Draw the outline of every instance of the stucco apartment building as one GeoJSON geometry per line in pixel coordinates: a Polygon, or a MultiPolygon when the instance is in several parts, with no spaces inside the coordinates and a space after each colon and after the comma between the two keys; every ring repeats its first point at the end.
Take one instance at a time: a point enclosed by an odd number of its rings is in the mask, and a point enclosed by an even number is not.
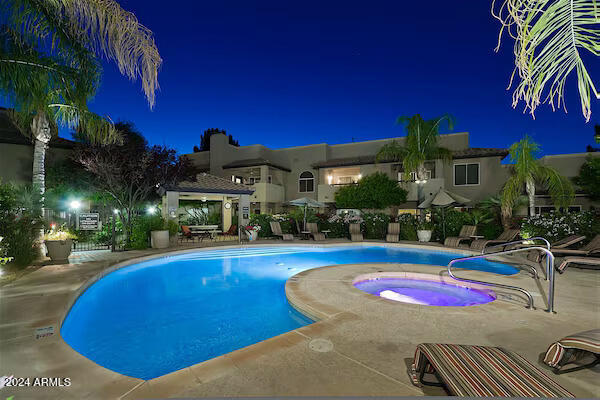
{"type": "MultiPolygon", "coordinates": [[[[405,137],[330,145],[325,143],[277,149],[271,149],[259,144],[237,147],[229,144],[226,135],[217,134],[212,136],[209,151],[186,154],[201,171],[251,186],[254,190],[251,199],[251,213],[276,213],[284,210],[286,202],[301,197],[308,197],[332,206],[336,190],[341,186],[357,182],[363,176],[380,171],[399,181],[409,191],[407,202],[400,207],[400,212],[412,212],[416,209],[417,193],[414,177],[405,175],[401,162],[375,162],[375,156],[381,147],[392,140],[404,143],[405,137]]],[[[428,179],[424,187],[425,198],[442,187],[470,199],[475,203],[499,192],[509,175],[509,166],[501,162],[509,154],[507,149],[469,147],[469,132],[440,135],[440,145],[453,151],[453,160],[448,163],[436,159],[427,163],[428,179]]],[[[600,156],[600,153],[581,153],[542,157],[542,162],[556,167],[567,177],[576,176],[587,155],[600,156]]],[[[579,191],[573,209],[588,209],[592,206],[600,206],[589,201],[583,192],[579,191]]],[[[542,191],[539,197],[540,207],[552,206],[550,200],[542,191]]]]}

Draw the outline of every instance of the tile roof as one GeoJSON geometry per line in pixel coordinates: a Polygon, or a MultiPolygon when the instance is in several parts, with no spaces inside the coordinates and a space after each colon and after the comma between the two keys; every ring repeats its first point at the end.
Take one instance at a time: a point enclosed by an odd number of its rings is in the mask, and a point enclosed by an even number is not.
{"type": "Polygon", "coordinates": [[[193,182],[189,181],[180,182],[178,185],[166,187],[166,190],[171,191],[202,193],[244,194],[252,194],[255,190],[245,185],[236,183],[226,179],[205,173],[197,175],[197,180],[193,182]]]}
{"type": "Polygon", "coordinates": [[[275,168],[288,172],[291,172],[291,169],[274,163],[266,159],[262,158],[254,158],[252,159],[247,159],[234,161],[230,163],[223,165],[223,169],[259,166],[266,165],[275,168]]]}
{"type": "MultiPolygon", "coordinates": [[[[312,167],[317,168],[338,167],[371,164],[375,163],[375,155],[369,155],[367,156],[361,156],[344,158],[332,159],[312,164],[312,167]]],[[[469,148],[463,150],[453,151],[453,158],[458,159],[485,157],[499,156],[503,158],[508,155],[508,149],[490,148],[469,148]]],[[[384,160],[383,162],[396,162],[396,160],[384,160]]]]}

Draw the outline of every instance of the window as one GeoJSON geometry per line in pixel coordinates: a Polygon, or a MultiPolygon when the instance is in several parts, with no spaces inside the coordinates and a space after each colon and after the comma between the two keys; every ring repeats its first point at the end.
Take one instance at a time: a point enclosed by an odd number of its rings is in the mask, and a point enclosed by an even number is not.
{"type": "Polygon", "coordinates": [[[467,185],[479,185],[480,181],[479,176],[479,163],[471,163],[467,164],[454,164],[454,186],[467,185]]]}
{"type": "Polygon", "coordinates": [[[270,174],[267,178],[267,181],[270,185],[272,182],[272,177],[270,174]]]}
{"type": "Polygon", "coordinates": [[[243,181],[243,178],[238,176],[232,175],[231,178],[232,181],[236,183],[240,183],[240,185],[243,181]]]}
{"type": "Polygon", "coordinates": [[[299,192],[314,192],[314,177],[312,173],[308,171],[307,171],[300,173],[299,182],[299,192]]]}
{"type": "Polygon", "coordinates": [[[260,177],[252,177],[248,178],[248,184],[253,185],[251,184],[259,183],[260,181],[260,177]]]}

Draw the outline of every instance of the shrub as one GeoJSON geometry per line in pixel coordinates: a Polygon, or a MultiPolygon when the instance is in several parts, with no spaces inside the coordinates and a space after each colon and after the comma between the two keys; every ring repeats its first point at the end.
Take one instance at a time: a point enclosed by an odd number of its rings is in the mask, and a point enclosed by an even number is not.
{"type": "Polygon", "coordinates": [[[268,214],[251,214],[250,219],[249,225],[257,225],[261,227],[258,233],[258,237],[269,237],[273,236],[273,234],[270,226],[270,222],[273,221],[273,217],[268,214]]]}
{"type": "MultiPolygon", "coordinates": [[[[102,244],[106,245],[111,244],[112,240],[112,218],[111,221],[102,225],[102,230],[96,231],[94,235],[91,239],[91,241],[98,244],[102,244]]],[[[115,223],[115,236],[119,237],[123,235],[123,226],[122,222],[119,218],[115,218],[116,222],[115,223]]]]}
{"type": "Polygon", "coordinates": [[[442,209],[435,208],[433,212],[433,220],[435,224],[433,232],[433,236],[436,240],[441,241],[445,240],[446,237],[454,237],[458,236],[463,225],[470,224],[471,219],[468,213],[451,209],[446,209],[442,215],[442,209]],[[445,237],[444,234],[444,225],[445,227],[445,237]]]}
{"type": "Polygon", "coordinates": [[[387,228],[390,218],[387,214],[379,213],[364,213],[362,217],[364,221],[362,225],[364,227],[365,237],[368,239],[384,239],[387,232],[387,228]]]}
{"type": "Polygon", "coordinates": [[[416,224],[416,219],[413,215],[409,214],[400,214],[396,219],[400,226],[400,231],[399,240],[417,241],[416,224]]]}
{"type": "Polygon", "coordinates": [[[174,230],[174,234],[176,234],[178,227],[174,221],[166,222],[161,215],[152,215],[150,216],[138,216],[133,219],[132,224],[132,230],[127,247],[135,249],[145,249],[149,247],[150,241],[150,232],[158,230],[169,230],[171,236],[171,230],[174,230]]]}
{"type": "Polygon", "coordinates": [[[574,234],[585,235],[588,241],[596,235],[600,233],[600,219],[592,212],[572,212],[568,213],[552,212],[548,214],[540,214],[527,217],[521,221],[521,236],[525,238],[541,236],[553,242],[574,234]]]}
{"type": "Polygon", "coordinates": [[[482,236],[486,239],[496,239],[503,231],[503,226],[499,223],[492,222],[478,225],[477,230],[477,234],[482,236]]]}
{"type": "Polygon", "coordinates": [[[321,230],[331,230],[327,237],[334,238],[344,238],[349,236],[349,232],[348,225],[344,222],[342,217],[334,214],[325,220],[322,225],[321,230]]]}
{"type": "Polygon", "coordinates": [[[274,221],[276,221],[280,223],[280,228],[281,226],[282,233],[288,233],[290,234],[294,232],[292,228],[293,224],[293,222],[289,214],[274,214],[272,217],[274,221]]]}

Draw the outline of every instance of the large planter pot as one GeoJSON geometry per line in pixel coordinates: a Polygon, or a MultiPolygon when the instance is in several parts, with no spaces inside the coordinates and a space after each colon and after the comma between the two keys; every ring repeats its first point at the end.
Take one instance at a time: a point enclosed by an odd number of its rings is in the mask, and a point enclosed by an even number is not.
{"type": "Polygon", "coordinates": [[[247,235],[248,235],[249,241],[254,241],[258,239],[258,232],[256,231],[246,231],[247,235]]]}
{"type": "Polygon", "coordinates": [[[50,257],[52,261],[63,261],[67,260],[71,253],[72,247],[72,239],[68,239],[64,240],[45,240],[45,244],[47,251],[48,256],[50,257]]]}
{"type": "Polygon", "coordinates": [[[431,240],[432,232],[431,230],[417,230],[417,234],[419,242],[428,242],[431,240]]]}
{"type": "Polygon", "coordinates": [[[151,231],[151,247],[154,248],[159,249],[168,248],[170,243],[169,236],[169,231],[167,230],[161,230],[157,231],[151,231]]]}

